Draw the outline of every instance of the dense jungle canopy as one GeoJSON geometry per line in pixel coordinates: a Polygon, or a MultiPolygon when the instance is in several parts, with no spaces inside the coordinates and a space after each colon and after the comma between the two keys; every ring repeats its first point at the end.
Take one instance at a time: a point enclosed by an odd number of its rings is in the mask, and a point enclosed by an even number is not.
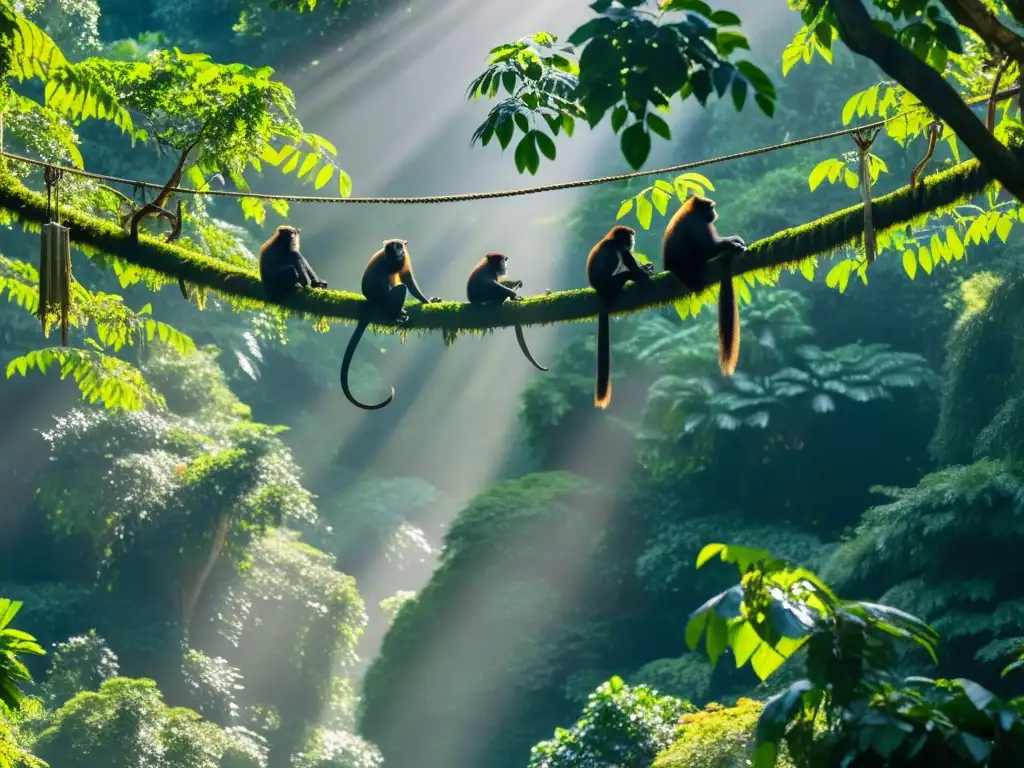
{"type": "Polygon", "coordinates": [[[1024,277],[1023,1],[1019,0],[322,0],[0,0],[0,492],[0,768],[850,768],[1024,766],[1024,277]],[[720,233],[743,236],[746,251],[708,266],[709,288],[693,292],[663,268],[658,250],[669,218],[693,195],[715,199],[720,233]],[[405,239],[428,303],[407,300],[408,322],[384,315],[361,294],[360,276],[371,255],[391,238],[405,239]],[[657,273],[608,305],[586,284],[587,253],[616,223],[636,230],[636,259],[657,273]],[[301,251],[328,285],[271,297],[259,275],[259,249],[281,224],[300,229],[301,251]],[[502,304],[467,304],[466,276],[486,252],[504,252],[522,297],[502,304]],[[394,382],[395,402],[376,412],[351,409],[338,387],[338,368],[353,325],[370,323],[352,368],[352,388],[372,398],[394,382]],[[742,345],[735,375],[718,371],[718,280],[738,296],[742,345]],[[614,402],[594,408],[595,317],[611,313],[614,402]],[[523,330],[547,371],[529,367],[512,338],[523,330]]]}

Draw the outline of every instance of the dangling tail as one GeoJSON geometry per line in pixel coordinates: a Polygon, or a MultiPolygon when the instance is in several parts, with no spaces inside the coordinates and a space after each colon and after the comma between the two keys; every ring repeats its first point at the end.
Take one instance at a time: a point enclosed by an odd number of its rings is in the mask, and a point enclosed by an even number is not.
{"type": "Polygon", "coordinates": [[[523,331],[522,326],[517,324],[515,327],[515,331],[518,343],[522,352],[528,361],[536,368],[541,371],[548,371],[548,368],[544,367],[538,363],[532,355],[527,345],[523,331]]]}
{"type": "Polygon", "coordinates": [[[610,404],[612,396],[612,387],[610,379],[610,321],[607,311],[603,311],[599,314],[598,323],[597,350],[597,377],[594,404],[595,408],[606,409],[610,404]]]}
{"type": "Polygon", "coordinates": [[[340,375],[340,382],[345,396],[351,403],[359,408],[367,410],[375,410],[383,408],[390,404],[394,398],[395,390],[391,386],[391,394],[382,402],[372,405],[364,404],[355,399],[350,390],[348,381],[350,365],[356,348],[369,322],[362,319],[357,326],[352,336],[344,354],[340,375]]]}
{"type": "Polygon", "coordinates": [[[181,294],[185,300],[191,300],[191,295],[189,290],[183,278],[178,280],[179,288],[181,294]]]}
{"type": "Polygon", "coordinates": [[[738,307],[732,280],[731,259],[727,258],[722,260],[722,278],[720,287],[718,320],[719,338],[719,363],[721,372],[726,376],[732,376],[737,366],[740,347],[740,321],[738,307]]]}

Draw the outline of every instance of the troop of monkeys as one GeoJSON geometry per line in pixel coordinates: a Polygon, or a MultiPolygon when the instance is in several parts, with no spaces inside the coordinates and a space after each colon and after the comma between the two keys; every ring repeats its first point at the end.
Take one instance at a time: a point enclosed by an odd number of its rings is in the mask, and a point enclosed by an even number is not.
{"type": "MultiPolygon", "coordinates": [[[[738,308],[732,283],[732,257],[746,250],[746,245],[740,236],[719,237],[714,224],[717,214],[714,201],[698,196],[688,198],[668,223],[663,241],[663,266],[694,293],[707,287],[706,271],[710,261],[717,260],[721,268],[718,321],[720,370],[725,376],[733,375],[738,361],[740,337],[738,308]]],[[[402,326],[410,319],[403,306],[408,292],[423,304],[442,301],[424,296],[414,278],[406,240],[390,239],[371,257],[362,275],[361,290],[371,309],[359,322],[345,351],[340,376],[342,389],[348,401],[360,408],[371,411],[386,407],[394,398],[394,387],[387,399],[375,404],[360,403],[349,390],[348,373],[356,347],[371,320],[389,321],[402,326]]],[[[611,403],[611,381],[609,312],[627,282],[646,283],[653,275],[653,264],[639,265],[634,256],[635,231],[622,225],[614,226],[589,254],[586,271],[589,283],[604,301],[598,323],[595,407],[604,409],[611,403]]],[[[281,225],[259,250],[260,278],[268,298],[277,302],[297,287],[325,288],[328,284],[319,278],[301,253],[298,229],[281,225]]],[[[475,305],[521,300],[515,289],[522,287],[522,282],[505,279],[508,258],[500,253],[489,253],[472,269],[467,282],[467,300],[475,305]]],[[[548,370],[535,361],[525,342],[521,326],[514,327],[522,353],[540,371],[548,370]]]]}

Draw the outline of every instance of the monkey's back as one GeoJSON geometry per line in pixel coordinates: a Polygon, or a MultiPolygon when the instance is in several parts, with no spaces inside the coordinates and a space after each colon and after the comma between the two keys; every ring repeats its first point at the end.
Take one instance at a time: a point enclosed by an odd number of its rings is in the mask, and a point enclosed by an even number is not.
{"type": "Polygon", "coordinates": [[[494,301],[496,297],[493,287],[497,282],[497,277],[489,265],[488,260],[485,256],[472,270],[467,281],[467,300],[471,303],[478,303],[494,301]]]}
{"type": "Polygon", "coordinates": [[[273,272],[288,262],[286,256],[289,249],[282,241],[280,233],[276,231],[268,240],[263,243],[258,254],[258,270],[262,279],[266,280],[268,273],[273,272]]]}
{"type": "Polygon", "coordinates": [[[379,298],[386,295],[390,287],[390,274],[385,261],[385,249],[381,248],[369,260],[362,276],[361,283],[361,291],[366,298],[379,298]]]}
{"type": "Polygon", "coordinates": [[[694,210],[693,198],[689,198],[675,213],[667,226],[663,240],[663,268],[676,276],[690,289],[696,291],[703,289],[703,273],[706,262],[710,255],[707,242],[710,224],[699,220],[699,215],[694,210]]]}
{"type": "Polygon", "coordinates": [[[613,274],[621,262],[618,245],[611,237],[605,237],[590,250],[587,262],[587,278],[591,285],[596,287],[596,283],[601,283],[613,274]]]}

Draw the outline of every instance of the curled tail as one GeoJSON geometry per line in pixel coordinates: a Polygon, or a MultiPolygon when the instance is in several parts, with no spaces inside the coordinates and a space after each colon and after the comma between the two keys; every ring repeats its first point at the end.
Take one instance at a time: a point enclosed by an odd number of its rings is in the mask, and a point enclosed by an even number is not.
{"type": "Polygon", "coordinates": [[[719,363],[721,372],[727,376],[733,375],[737,366],[740,347],[740,321],[738,307],[732,280],[731,259],[727,258],[722,261],[722,280],[720,285],[718,323],[719,335],[719,363]]]}
{"type": "Polygon", "coordinates": [[[520,348],[527,360],[536,368],[541,371],[548,371],[548,368],[544,367],[538,363],[532,355],[528,347],[523,333],[522,326],[517,324],[515,328],[516,337],[520,348]]]}
{"type": "Polygon", "coordinates": [[[612,386],[610,380],[610,323],[607,311],[601,311],[598,320],[597,353],[597,377],[594,403],[595,407],[603,410],[610,404],[612,395],[612,386]]]}
{"type": "Polygon", "coordinates": [[[356,348],[364,332],[368,325],[368,321],[361,320],[355,330],[345,351],[340,373],[340,382],[345,396],[351,403],[359,408],[367,410],[375,410],[383,408],[390,404],[394,397],[394,388],[391,386],[391,394],[382,402],[372,405],[363,404],[355,399],[350,390],[348,381],[350,365],[356,348]]]}

